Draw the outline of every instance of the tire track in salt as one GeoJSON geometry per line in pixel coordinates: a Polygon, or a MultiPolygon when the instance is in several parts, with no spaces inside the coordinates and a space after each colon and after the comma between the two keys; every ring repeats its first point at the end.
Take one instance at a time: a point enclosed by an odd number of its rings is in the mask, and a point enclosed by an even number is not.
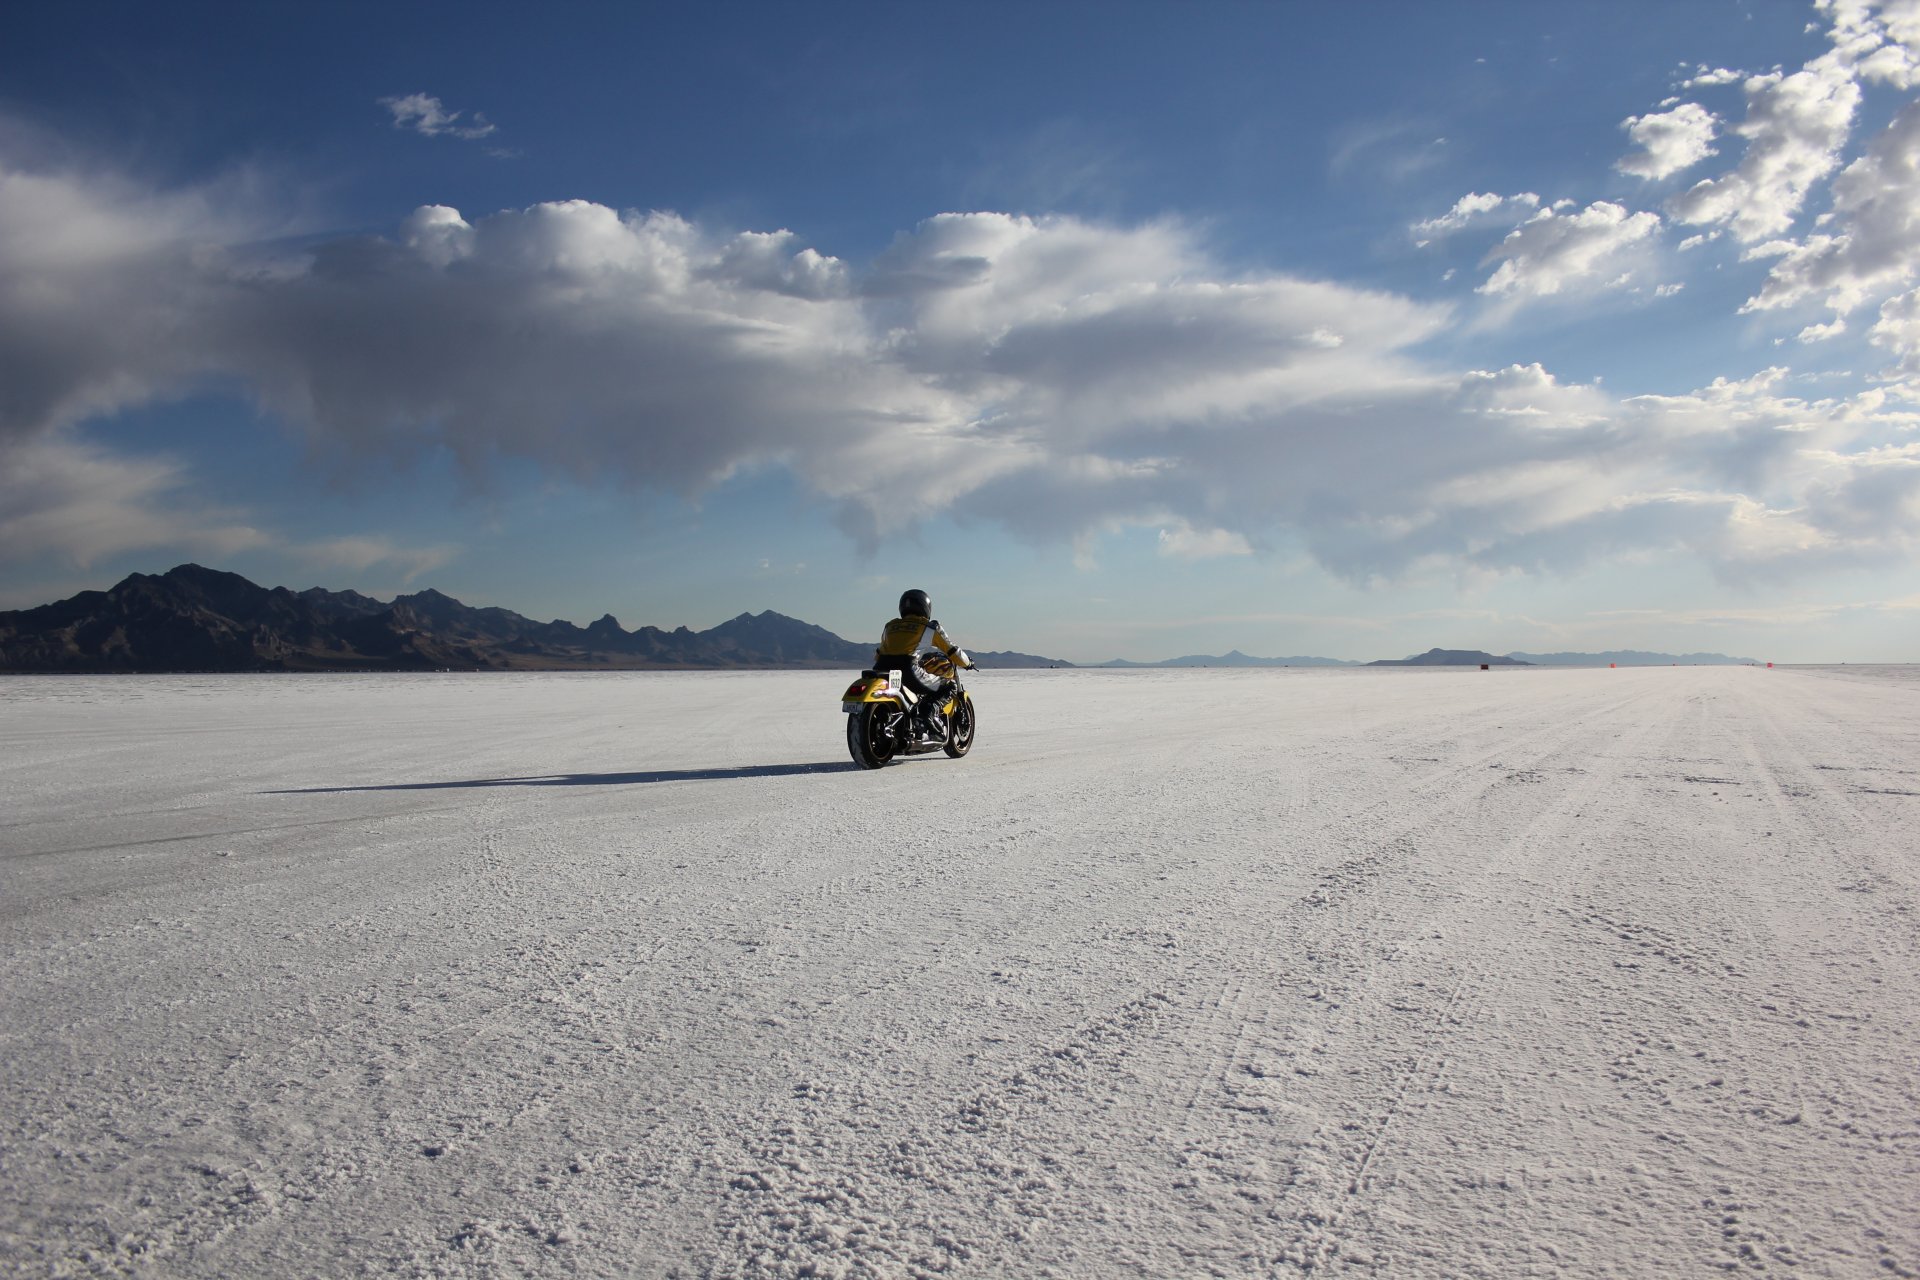
{"type": "Polygon", "coordinates": [[[1639,1115],[1655,1140],[1688,1151],[1696,1138],[1708,1145],[1689,1161],[1671,1160],[1662,1175],[1662,1216],[1671,1226],[1691,1229],[1689,1243],[1704,1264],[1732,1270],[1800,1265],[1831,1226],[1807,1228],[1794,1220],[1795,1195],[1780,1186],[1770,1167],[1810,1132],[1801,1122],[1809,1089],[1797,1034],[1778,1009],[1791,976],[1779,961],[1799,949],[1776,936],[1763,920],[1769,910],[1804,897],[1789,881],[1800,875],[1774,838],[1758,838],[1762,824],[1786,829],[1779,807],[1768,820],[1742,802],[1767,789],[1773,773],[1754,736],[1763,703],[1749,683],[1727,692],[1686,698],[1686,754],[1670,758],[1683,769],[1670,777],[1693,787],[1690,802],[1671,811],[1676,843],[1718,856],[1696,857],[1683,880],[1661,880],[1689,928],[1684,935],[1646,922],[1662,908],[1647,899],[1652,846],[1615,874],[1610,894],[1599,889],[1566,917],[1591,929],[1596,943],[1624,952],[1614,963],[1623,976],[1611,1001],[1641,1016],[1602,1016],[1592,1038],[1597,1053],[1612,1049],[1607,1072],[1628,1115],[1639,1115]],[[1730,1133],[1749,1134],[1741,1163],[1714,1160],[1712,1146],[1730,1133]],[[1677,1103],[1718,1116],[1717,1124],[1702,1127],[1670,1110],[1677,1103]],[[1689,1012],[1679,1023],[1643,1012],[1683,1003],[1689,1012]],[[1717,946],[1696,941],[1700,932],[1718,928],[1717,946]]]}
{"type": "MultiPolygon", "coordinates": [[[[1914,943],[1920,927],[1911,894],[1876,846],[1881,837],[1865,819],[1858,796],[1875,792],[1840,780],[1854,771],[1884,772],[1883,766],[1842,766],[1812,761],[1801,739],[1784,731],[1779,722],[1778,699],[1748,698],[1751,731],[1732,737],[1772,816],[1765,849],[1815,855],[1826,879],[1795,857],[1776,860],[1804,883],[1799,900],[1839,904],[1826,892],[1836,887],[1851,897],[1852,945],[1869,953],[1879,973],[1868,981],[1911,991],[1920,983],[1914,943]]],[[[1891,1179],[1920,1152],[1910,1121],[1920,1097],[1909,1087],[1890,1114],[1874,1083],[1899,1078],[1907,1060],[1893,1054],[1860,1060],[1859,1020],[1834,1006],[1845,989],[1803,990],[1805,984],[1773,962],[1755,999],[1783,1032],[1791,1025],[1822,1044],[1814,1059],[1824,1067],[1815,1077],[1796,1053],[1767,1053],[1770,1094],[1786,1077],[1785,1123],[1842,1147],[1863,1171],[1878,1159],[1891,1179]]],[[[1920,1257],[1920,1237],[1910,1215],[1862,1196],[1857,1210],[1866,1221],[1853,1246],[1891,1274],[1900,1274],[1920,1257]]],[[[1766,1198],[1749,1192],[1723,1208],[1739,1211],[1738,1261],[1754,1263],[1764,1251],[1784,1262],[1799,1262],[1792,1249],[1781,1255],[1782,1227],[1768,1219],[1766,1198]]],[[[1770,926],[1747,919],[1757,960],[1801,953],[1805,939],[1780,939],[1770,926]]],[[[1895,755],[1887,743],[1863,745],[1850,727],[1833,718],[1827,721],[1852,758],[1895,755]]]]}
{"type": "Polygon", "coordinates": [[[1280,1257],[1307,1272],[1322,1267],[1343,1249],[1345,1222],[1373,1189],[1373,1169],[1386,1155],[1395,1136],[1395,1123],[1408,1111],[1411,1098],[1436,1088],[1450,1066],[1452,1041],[1462,1029],[1477,1024],[1483,1011],[1490,979],[1512,947],[1510,942],[1460,974],[1434,1017],[1412,1034],[1411,1056],[1383,1107],[1368,1107],[1379,1119],[1360,1126],[1359,1155],[1343,1157],[1347,1166],[1339,1178],[1323,1187],[1316,1206],[1298,1214],[1304,1225],[1280,1257]]]}
{"type": "MultiPolygon", "coordinates": [[[[1179,1027],[1172,1052],[1190,1060],[1192,1047],[1202,1047],[1206,1065],[1196,1072],[1189,1060],[1148,1075],[1166,1088],[1187,1080],[1173,1110],[1189,1121],[1176,1135],[1183,1173],[1175,1187],[1203,1197],[1259,1198],[1266,1193],[1273,1153],[1271,1142],[1245,1141],[1234,1126],[1206,1125],[1201,1099],[1210,1094],[1226,1096],[1228,1109],[1268,1121],[1288,1109],[1283,1088],[1292,1051],[1252,1053],[1248,1044],[1271,1042],[1275,1002],[1299,984],[1283,980],[1276,992],[1258,955],[1269,949],[1264,944],[1211,971],[1226,974],[1211,996],[1197,1002],[1202,1018],[1170,1016],[1179,1027]]],[[[1321,872],[1304,892],[1293,891],[1280,919],[1238,922],[1235,936],[1253,942],[1296,931],[1299,924],[1338,912],[1351,912],[1413,849],[1413,837],[1480,801],[1487,792],[1508,782],[1508,770],[1493,776],[1481,768],[1532,744],[1539,750],[1555,750],[1577,731],[1557,720],[1472,753],[1447,769],[1430,770],[1408,785],[1428,806],[1409,821],[1399,817],[1386,835],[1374,831],[1339,843],[1364,845],[1362,851],[1321,872]],[[1454,786],[1462,775],[1477,786],[1454,786]]],[[[1367,823],[1394,804],[1386,801],[1322,821],[1292,843],[1306,845],[1342,828],[1366,831],[1367,823]]],[[[1605,705],[1609,712],[1631,703],[1636,698],[1614,694],[1605,705]]],[[[1152,1114],[1165,1110],[1150,1097],[1138,1106],[1152,1114]]],[[[1511,712],[1494,711],[1486,719],[1507,718],[1511,712]]]]}
{"type": "MultiPolygon", "coordinates": [[[[1159,1139],[1179,1154],[1174,1187],[1205,1213],[1222,1203],[1272,1204],[1275,1165],[1287,1166],[1287,1151],[1305,1140],[1304,1133],[1288,1136],[1306,1117],[1289,1085],[1318,1071],[1312,1044],[1326,1045],[1336,1032],[1323,1029],[1319,1036],[1275,1015],[1279,1006],[1307,995],[1314,1018],[1324,1019],[1345,1001],[1356,960],[1383,945],[1386,964],[1399,961],[1407,940],[1374,924],[1395,910],[1403,890],[1382,902],[1376,894],[1417,853],[1421,839],[1514,782],[1526,770],[1498,764],[1501,758],[1545,764],[1589,732],[1585,715],[1552,715],[1546,724],[1464,753],[1444,768],[1430,769],[1401,786],[1418,804],[1410,818],[1393,798],[1326,818],[1287,836],[1292,848],[1326,843],[1329,832],[1348,832],[1331,844],[1359,850],[1323,869],[1303,887],[1295,875],[1272,913],[1241,905],[1233,898],[1213,898],[1214,931],[1230,946],[1189,960],[1175,991],[1220,974],[1209,997],[1176,1000],[1146,1076],[1150,1087],[1179,1090],[1165,1106],[1149,1097],[1134,1104],[1149,1113],[1181,1115],[1185,1121],[1159,1139]],[[1330,920],[1340,927],[1327,943],[1310,945],[1302,965],[1294,939],[1316,937],[1330,920]],[[1224,1099],[1217,1108],[1204,1105],[1209,1097],[1224,1099]]],[[[1579,710],[1615,718],[1649,695],[1609,690],[1575,700],[1579,710]]],[[[1521,712],[1514,707],[1493,707],[1481,717],[1492,729],[1521,712]]],[[[1180,1253],[1191,1262],[1213,1253],[1190,1240],[1180,1253]]],[[[1255,1244],[1252,1252],[1219,1264],[1240,1268],[1265,1251],[1255,1244]]]]}
{"type": "MultiPolygon", "coordinates": [[[[1912,938],[1920,937],[1920,907],[1916,906],[1912,883],[1901,875],[1912,875],[1912,860],[1884,858],[1877,850],[1878,828],[1864,818],[1857,795],[1904,793],[1902,786],[1866,787],[1843,780],[1853,773],[1888,774],[1881,766],[1813,762],[1797,738],[1782,730],[1774,704],[1755,701],[1755,727],[1769,739],[1766,752],[1750,739],[1740,745],[1767,802],[1784,829],[1794,832],[1796,848],[1816,852],[1833,867],[1841,891],[1886,897],[1892,922],[1912,938]]],[[[1855,727],[1831,722],[1833,736],[1847,738],[1844,755],[1857,759],[1862,750],[1855,727]]],[[[1891,744],[1878,743],[1867,750],[1892,755],[1896,750],[1891,744]]],[[[1900,825],[1909,830],[1920,828],[1920,819],[1910,818],[1900,825]]],[[[1912,843],[1920,843],[1919,829],[1912,843]]],[[[1897,771],[1889,777],[1906,777],[1897,771]]]]}
{"type": "MultiPolygon", "coordinates": [[[[1564,888],[1580,871],[1564,862],[1548,864],[1546,876],[1537,876],[1544,856],[1529,849],[1570,849],[1572,842],[1556,838],[1601,790],[1613,786],[1622,756],[1673,730],[1670,714],[1646,717],[1615,736],[1603,753],[1587,746],[1607,722],[1647,704],[1669,710],[1655,692],[1611,700],[1592,721],[1585,716],[1564,726],[1562,733],[1531,735],[1551,739],[1526,772],[1550,771],[1554,760],[1572,753],[1585,762],[1610,759],[1612,767],[1567,775],[1582,779],[1573,789],[1552,795],[1511,834],[1482,868],[1481,883],[1491,891],[1471,902],[1484,928],[1468,938],[1464,965],[1437,1011],[1416,1029],[1401,1033],[1390,1057],[1406,1064],[1386,1082],[1387,1093],[1354,1109],[1371,1118],[1345,1126],[1357,1136],[1340,1141],[1323,1128],[1313,1144],[1333,1156],[1336,1165],[1298,1182],[1289,1217],[1297,1224],[1292,1241],[1277,1254],[1280,1264],[1307,1272],[1323,1266],[1342,1251],[1345,1222],[1371,1192],[1375,1170],[1392,1149],[1397,1124],[1415,1095],[1435,1089],[1449,1066],[1451,1043],[1483,1014],[1491,980],[1515,946],[1540,928],[1564,888]],[[1498,933],[1484,936],[1496,913],[1501,916],[1498,933]]],[[[1341,1015],[1322,1033],[1321,1042],[1328,1045],[1345,1035],[1347,1027],[1392,1026],[1371,1009],[1393,995],[1369,981],[1342,1001],[1341,1015]]],[[[1391,904],[1377,904],[1374,910],[1343,922],[1336,932],[1351,935],[1348,952],[1360,954],[1379,933],[1379,920],[1391,904]]],[[[1534,754],[1505,750],[1485,754],[1523,760],[1534,754]]],[[[1458,937],[1463,922],[1454,919],[1446,933],[1458,937]]],[[[1484,788],[1476,798],[1486,798],[1500,787],[1484,788]]]]}
{"type": "MultiPolygon", "coordinates": [[[[1485,802],[1490,793],[1508,784],[1511,771],[1494,776],[1499,759],[1553,759],[1586,730],[1577,722],[1555,721],[1405,782],[1405,795],[1378,801],[1354,813],[1334,817],[1288,839],[1296,848],[1324,844],[1358,849],[1316,875],[1309,890],[1281,906],[1282,919],[1268,923],[1250,938],[1264,954],[1276,940],[1301,934],[1300,922],[1338,918],[1342,931],[1368,932],[1363,925],[1389,908],[1367,900],[1373,889],[1411,861],[1423,835],[1485,802]],[[1367,832],[1369,821],[1382,815],[1393,819],[1385,832],[1367,832]],[[1397,812],[1411,798],[1421,805],[1410,818],[1397,812]]],[[[1618,696],[1601,706],[1599,714],[1612,717],[1652,694],[1618,696]]],[[[1249,965],[1230,963],[1222,992],[1237,985],[1244,992],[1249,965]]],[[[1219,1086],[1245,1065],[1236,1048],[1225,1055],[1226,1068],[1213,1082],[1219,1086]]],[[[1209,1019],[1194,1038],[1211,1044],[1214,1019],[1209,1019]]],[[[1218,996],[1205,1006],[1219,1010],[1223,1003],[1218,996]]],[[[1234,1004],[1236,1018],[1245,1023],[1239,1003],[1234,1004]]],[[[1385,953],[1389,962],[1398,956],[1397,947],[1385,953]]],[[[1258,1020],[1261,1026],[1271,1025],[1265,1015],[1258,1020]]],[[[1307,986],[1325,985],[1310,977],[1307,986]]]]}
{"type": "MultiPolygon", "coordinates": [[[[523,1032],[528,1000],[555,1009],[550,1046],[572,1036],[596,1045],[607,1041],[595,1009],[576,998],[558,963],[567,943],[548,934],[525,936],[524,881],[548,868],[561,854],[550,824],[524,824],[525,810],[492,793],[479,806],[478,829],[467,853],[436,869],[427,883],[423,909],[442,903],[441,914],[455,918],[475,900],[508,905],[509,936],[498,958],[481,964],[508,979],[486,1006],[467,1017],[435,1023],[424,1039],[403,1035],[409,1051],[396,1059],[384,1041],[408,1024],[391,1027],[350,1014],[298,1043],[331,1046],[330,1058],[363,1064],[366,1124],[379,1141],[379,1156],[357,1159],[350,1178],[333,1177],[324,1166],[313,1179],[279,1166],[271,1154],[250,1161],[236,1174],[246,1186],[287,1187],[279,1194],[263,1192],[237,1201],[250,1210],[196,1248],[217,1241],[223,1249],[244,1248],[243,1237],[269,1227],[284,1207],[312,1216],[329,1202],[344,1201],[343,1207],[388,1194],[438,1198],[452,1178],[469,1179],[486,1161],[485,1151],[513,1142],[515,1132],[540,1117],[564,1090],[548,1078],[566,1067],[550,1053],[530,1077],[465,1074],[481,1084],[463,1086],[423,1106],[407,1082],[415,1077],[447,1075],[433,1062],[470,1056],[475,1045],[510,1025],[523,1032]],[[523,856],[509,857],[505,847],[510,822],[517,826],[526,847],[523,856]],[[511,1099],[500,1092],[509,1077],[517,1080],[511,1099]]],[[[499,1221],[483,1216],[449,1219],[442,1240],[414,1242],[415,1262],[432,1243],[448,1251],[432,1266],[433,1274],[467,1274],[475,1242],[485,1238],[549,1243],[565,1234],[563,1213],[523,1208],[499,1221]]]]}
{"type": "MultiPolygon", "coordinates": [[[[1319,1247],[1289,1260],[1300,1270],[1327,1265],[1344,1254],[1343,1222],[1366,1207],[1365,1196],[1371,1182],[1396,1183],[1398,1174],[1379,1172],[1393,1161],[1399,1141],[1394,1137],[1409,1104],[1419,1107],[1422,1092],[1433,1092],[1446,1077],[1451,1052],[1437,1034],[1458,1040],[1489,1007],[1508,1007],[1512,1002],[1495,995],[1517,970],[1513,957],[1531,951],[1565,973],[1579,973],[1580,954],[1557,943],[1549,926],[1556,920],[1604,926],[1597,939],[1615,948],[1625,941],[1633,957],[1661,957],[1652,980],[1630,977],[1638,962],[1615,962],[1628,973],[1601,990],[1605,1005],[1585,1005],[1585,1012],[1601,1014],[1586,1054],[1536,1056],[1536,1065],[1576,1065],[1600,1061],[1610,1043],[1616,1051],[1611,1063],[1614,1081],[1640,1095],[1631,1101],[1601,1099],[1602,1123],[1640,1125],[1641,1151],[1660,1165],[1635,1192],[1653,1198],[1649,1203],[1663,1225],[1684,1224],[1697,1215],[1700,1221],[1698,1244],[1710,1264],[1740,1268],[1797,1264],[1822,1251],[1833,1257],[1836,1247],[1795,1224],[1791,1210],[1803,1165],[1831,1169],[1841,1157],[1801,1142],[1809,1127],[1797,1108],[1755,1116],[1746,1114],[1755,1104],[1778,1096],[1775,1088],[1764,1089],[1758,1099],[1731,1088],[1716,1093],[1717,1079],[1693,1086],[1696,1105],[1713,1106],[1716,1099],[1727,1100],[1720,1120],[1695,1131],[1660,1108],[1671,1103],[1660,1095],[1675,1089],[1674,1064],[1686,1059],[1667,1038],[1712,1043],[1717,1031],[1741,1035],[1757,1029],[1761,1037],[1732,1055],[1735,1064],[1766,1063],[1755,1079],[1785,1078],[1788,1094],[1809,1097],[1800,1072],[1804,1051],[1793,1045],[1786,1021],[1794,1011],[1752,1021],[1739,1001],[1750,993],[1767,1000],[1765,978],[1740,976],[1743,970],[1717,963],[1670,932],[1649,928],[1628,912],[1596,910],[1593,904],[1606,899],[1564,892],[1566,887],[1591,880],[1587,868],[1608,865],[1605,854],[1597,863],[1590,856],[1566,867],[1551,865],[1538,893],[1512,901],[1530,909],[1527,920],[1503,934],[1489,934],[1494,944],[1465,954],[1484,963],[1470,967],[1452,997],[1456,1030],[1443,1029],[1438,1018],[1428,1030],[1413,1080],[1424,1074],[1433,1082],[1424,1089],[1400,1090],[1390,1114],[1373,1135],[1359,1166],[1366,1172],[1356,1193],[1347,1201],[1334,1202],[1334,1213],[1320,1216],[1310,1208],[1305,1238],[1319,1247]],[[1695,1150],[1687,1147],[1689,1133],[1723,1144],[1733,1135],[1750,1161],[1762,1156],[1753,1170],[1715,1164],[1711,1147],[1695,1150]],[[1687,1019],[1677,1020],[1657,1016],[1635,1020],[1612,1010],[1651,1003],[1671,1005],[1675,998],[1697,1002],[1687,1019]],[[1784,1168],[1796,1171],[1784,1184],[1779,1175],[1784,1168]],[[1732,974],[1734,989],[1719,990],[1732,974]],[[1713,1192],[1703,1203],[1702,1191],[1713,1192]]],[[[1710,900],[1691,904],[1691,913],[1674,919],[1722,919],[1746,931],[1744,948],[1736,952],[1750,970],[1769,957],[1783,958],[1798,951],[1753,928],[1738,899],[1748,869],[1723,857],[1739,849],[1727,836],[1739,827],[1744,810],[1732,797],[1709,799],[1703,789],[1694,802],[1665,809],[1676,828],[1671,837],[1679,848],[1701,850],[1681,867],[1696,879],[1670,881],[1660,860],[1661,837],[1650,834],[1635,858],[1616,874],[1627,876],[1628,904],[1639,894],[1659,894],[1664,886],[1689,893],[1706,888],[1710,900]],[[1717,883],[1726,907],[1710,896],[1717,883]]],[[[1687,779],[1728,788],[1731,772],[1722,765],[1728,738],[1739,744],[1746,726],[1731,723],[1709,699],[1697,698],[1676,704],[1667,738],[1681,746],[1658,753],[1671,761],[1707,753],[1715,758],[1712,773],[1728,777],[1687,779]]],[[[1448,1244],[1421,1238],[1415,1230],[1411,1255],[1425,1260],[1420,1266],[1448,1274],[1507,1274],[1516,1268],[1510,1251],[1499,1265],[1484,1261],[1492,1253],[1483,1246],[1467,1263],[1462,1255],[1446,1252],[1448,1244]]],[[[1451,1217],[1470,1210],[1501,1212],[1497,1205],[1478,1201],[1463,1205],[1454,1192],[1445,1211],[1451,1217]]],[[[1376,1251],[1361,1258],[1381,1266],[1380,1242],[1394,1240],[1376,1225],[1368,1242],[1376,1251]]],[[[1525,1220],[1513,1222],[1502,1221],[1501,1239],[1526,1239],[1525,1220]]],[[[1429,1139],[1425,1154],[1444,1161],[1457,1149],[1452,1142],[1438,1146],[1429,1139]]],[[[1491,1048],[1497,1086],[1501,1035],[1496,1033],[1491,1048]]],[[[1483,1106],[1465,1118],[1492,1119],[1502,1112],[1483,1106]]],[[[1413,1194],[1429,1194],[1446,1189],[1415,1182],[1413,1194]]],[[[1577,841],[1559,837],[1549,843],[1571,852],[1577,841]]],[[[1791,892],[1784,898],[1762,891],[1761,901],[1792,902],[1791,892]]],[[[1456,1127],[1463,1123],[1458,1104],[1450,1104],[1456,1127]]],[[[1635,1254],[1614,1252],[1612,1262],[1623,1263],[1635,1254]]],[[[1579,1265],[1604,1268],[1602,1260],[1589,1258],[1579,1265]]],[[[1481,915],[1491,921],[1486,909],[1496,904],[1491,898],[1481,905],[1481,915]]],[[[1608,772],[1615,778],[1647,775],[1621,774],[1617,764],[1608,772]]],[[[1581,1031],[1579,1021],[1561,1024],[1563,1030],[1581,1031]]],[[[1604,779],[1594,778],[1585,788],[1590,794],[1604,779]]],[[[1403,1215],[1392,1230],[1407,1231],[1403,1215]]],[[[1879,1247],[1863,1239],[1863,1253],[1879,1247]]],[[[1535,822],[1553,821],[1551,811],[1535,822]]],[[[1640,1175],[1630,1163],[1626,1168],[1640,1181],[1640,1175]]],[[[1676,905],[1669,910],[1688,911],[1688,906],[1676,905]]],[[[1781,969],[1778,978],[1797,970],[1781,969]]],[[[1422,1135],[1416,1126],[1409,1136],[1422,1135]]]]}
{"type": "MultiPolygon", "coordinates": [[[[1291,917],[1301,912],[1344,911],[1412,857],[1417,837],[1483,801],[1489,792],[1505,783],[1510,774],[1488,777],[1502,758],[1528,758],[1540,751],[1542,759],[1553,757],[1581,729],[1557,719],[1404,781],[1402,795],[1378,800],[1353,813],[1332,817],[1288,838],[1293,847],[1310,847],[1330,842],[1336,847],[1360,846],[1357,851],[1317,874],[1309,892],[1280,908],[1291,917]],[[1386,833],[1364,833],[1367,823],[1380,815],[1394,818],[1386,833]],[[1421,798],[1426,805],[1409,818],[1396,813],[1411,796],[1421,798]],[[1461,777],[1479,780],[1479,786],[1459,787],[1461,777]],[[1336,834],[1349,829],[1357,833],[1351,837],[1336,834]]],[[[1218,995],[1202,1004],[1217,1014],[1203,1023],[1195,1039],[1212,1044],[1218,1037],[1212,1033],[1228,987],[1238,987],[1233,1016],[1244,1025],[1245,966],[1235,964],[1218,995]]],[[[1616,693],[1594,713],[1608,718],[1653,695],[1616,693]]],[[[1213,1085],[1220,1088],[1245,1066],[1236,1046],[1222,1055],[1223,1069],[1213,1075],[1213,1085]]],[[[1261,951],[1274,938],[1297,930],[1270,925],[1261,930],[1261,951]]],[[[1207,1086],[1203,1081],[1187,1104],[1189,1111],[1207,1086]]],[[[1489,724],[1494,713],[1510,718],[1516,709],[1508,708],[1485,715],[1489,724]]],[[[1270,1025],[1263,1015],[1259,1025],[1270,1025]]]]}

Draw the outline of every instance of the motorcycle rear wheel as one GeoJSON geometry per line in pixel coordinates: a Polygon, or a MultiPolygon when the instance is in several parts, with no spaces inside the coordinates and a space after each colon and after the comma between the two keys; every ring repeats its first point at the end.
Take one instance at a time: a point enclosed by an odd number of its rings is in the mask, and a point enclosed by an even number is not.
{"type": "Polygon", "coordinates": [[[878,769],[889,763],[899,747],[886,728],[892,710],[883,704],[866,703],[847,716],[847,737],[850,754],[855,764],[864,769],[878,769]]]}
{"type": "Polygon", "coordinates": [[[959,758],[967,754],[973,744],[976,727],[976,715],[970,696],[963,692],[957,700],[954,710],[949,718],[948,735],[943,749],[950,758],[959,758]]]}

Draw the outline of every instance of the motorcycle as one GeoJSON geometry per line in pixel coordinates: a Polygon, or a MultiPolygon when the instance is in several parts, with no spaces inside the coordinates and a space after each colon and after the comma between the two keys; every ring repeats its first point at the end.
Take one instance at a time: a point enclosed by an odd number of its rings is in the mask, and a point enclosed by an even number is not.
{"type": "MultiPolygon", "coordinates": [[[[942,740],[918,732],[915,710],[921,699],[905,683],[901,670],[866,670],[843,692],[842,711],[847,715],[847,741],[854,763],[867,770],[881,768],[898,756],[928,754],[940,749],[953,759],[968,754],[976,732],[976,714],[971,697],[959,683],[960,664],[937,652],[919,661],[922,668],[934,677],[952,680],[951,695],[935,713],[945,719],[946,735],[942,740]]],[[[960,658],[971,666],[963,650],[960,658]]]]}

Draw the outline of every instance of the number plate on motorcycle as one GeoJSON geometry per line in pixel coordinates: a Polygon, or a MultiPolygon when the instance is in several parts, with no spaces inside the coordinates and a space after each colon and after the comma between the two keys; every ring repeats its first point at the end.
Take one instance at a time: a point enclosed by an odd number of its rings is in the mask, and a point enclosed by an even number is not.
{"type": "Polygon", "coordinates": [[[887,687],[887,693],[896,694],[900,692],[901,687],[902,673],[897,668],[888,672],[887,687]]]}

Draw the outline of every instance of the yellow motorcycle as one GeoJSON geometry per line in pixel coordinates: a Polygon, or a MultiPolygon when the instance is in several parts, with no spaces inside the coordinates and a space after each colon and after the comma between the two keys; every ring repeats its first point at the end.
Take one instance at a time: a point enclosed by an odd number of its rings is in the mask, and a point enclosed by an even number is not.
{"type": "Polygon", "coordinates": [[[943,654],[933,653],[919,659],[920,665],[931,677],[953,681],[948,700],[934,713],[944,719],[946,733],[943,740],[917,731],[915,710],[921,698],[908,687],[901,671],[866,670],[844,691],[841,708],[847,716],[847,739],[851,757],[861,768],[878,769],[898,756],[928,754],[941,749],[952,759],[966,755],[973,744],[977,720],[971,697],[959,683],[959,665],[943,654]]]}

